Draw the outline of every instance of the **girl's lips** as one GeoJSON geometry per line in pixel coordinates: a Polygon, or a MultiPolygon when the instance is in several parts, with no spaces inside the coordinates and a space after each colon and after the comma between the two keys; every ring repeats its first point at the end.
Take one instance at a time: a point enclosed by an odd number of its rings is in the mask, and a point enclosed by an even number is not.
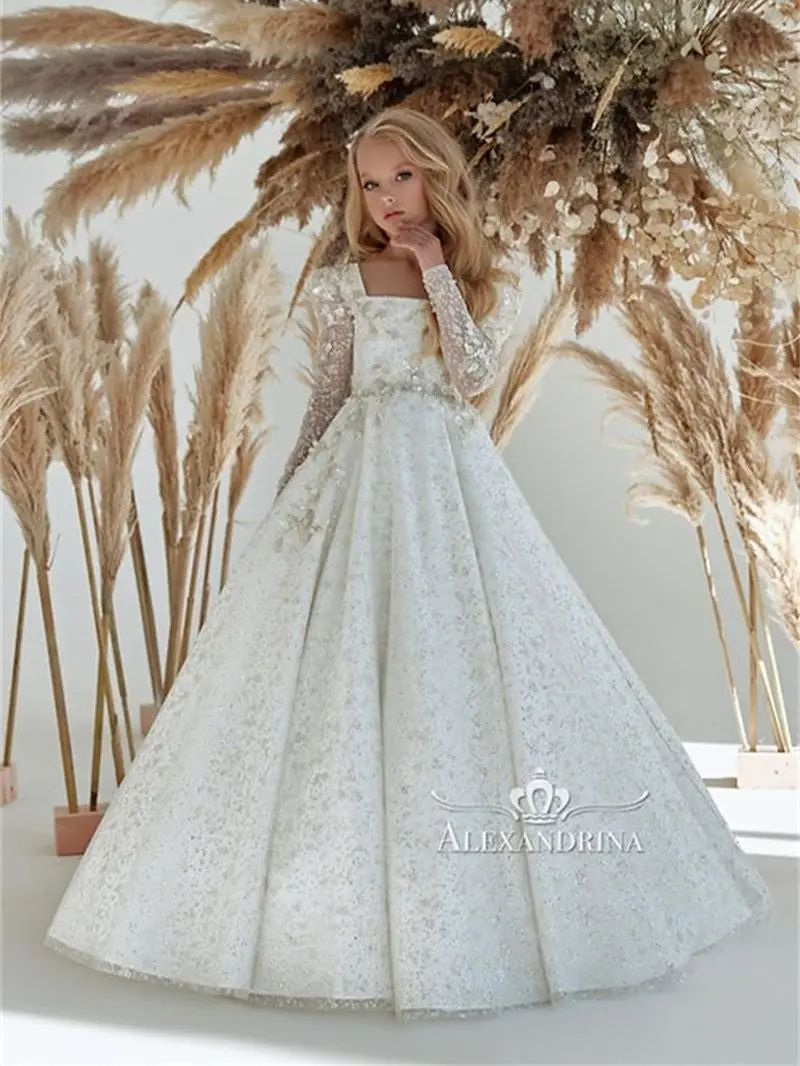
{"type": "Polygon", "coordinates": [[[403,212],[401,211],[394,211],[389,213],[384,216],[385,218],[389,218],[397,216],[403,214],[403,212]]]}

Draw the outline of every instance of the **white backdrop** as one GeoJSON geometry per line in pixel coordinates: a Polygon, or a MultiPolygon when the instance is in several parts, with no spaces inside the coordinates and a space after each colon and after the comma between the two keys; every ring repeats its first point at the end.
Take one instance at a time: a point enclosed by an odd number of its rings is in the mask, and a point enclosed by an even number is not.
{"type": "MultiPolygon", "coordinates": [[[[610,399],[577,363],[562,361],[547,374],[540,397],[504,453],[508,465],[543,526],[598,611],[685,741],[737,742],[737,733],[695,537],[687,522],[662,511],[646,511],[650,524],[642,527],[624,518],[624,499],[633,454],[600,442],[600,423],[610,399]]],[[[190,212],[166,194],[153,203],[145,200],[118,218],[115,208],[92,222],[90,233],[110,239],[119,251],[123,272],[135,288],[148,278],[172,304],[179,298],[185,276],[218,235],[243,214],[253,199],[253,180],[260,161],[276,150],[281,128],[269,126],[247,141],[221,169],[213,185],[203,178],[190,188],[190,212]]],[[[88,732],[93,712],[95,650],[83,560],[71,488],[62,468],[52,471],[49,497],[54,553],[51,575],[70,717],[76,741],[82,802],[88,777],[88,732]]],[[[308,393],[292,370],[307,355],[296,333],[287,334],[275,361],[281,377],[265,389],[266,421],[273,428],[242,505],[234,559],[273,498],[275,483],[295,439],[308,393]]],[[[47,765],[55,802],[63,802],[51,691],[35,586],[31,584],[16,754],[21,767],[29,757],[47,765]]],[[[162,639],[166,630],[166,601],[158,498],[151,440],[146,430],[135,467],[136,492],[162,639]]],[[[64,172],[65,155],[19,157],[3,153],[2,202],[27,218],[38,208],[46,187],[64,172]]],[[[132,571],[127,560],[120,575],[116,602],[129,686],[137,723],[139,702],[149,699],[149,681],[132,571]]],[[[2,499],[2,700],[7,701],[22,545],[13,513],[2,499]]],[[[747,695],[746,646],[741,617],[714,526],[707,526],[742,698],[747,695]]],[[[187,393],[198,352],[195,310],[183,308],[176,320],[173,335],[174,368],[182,427],[190,415],[187,393]]],[[[310,243],[310,235],[285,227],[273,233],[273,247],[284,276],[287,301],[310,243]]],[[[583,341],[629,361],[635,356],[632,345],[611,314],[605,314],[583,341]]],[[[777,626],[773,629],[792,719],[798,706],[798,662],[794,651],[777,626]]],[[[549,291],[550,280],[525,277],[525,317],[517,334],[531,321],[549,291]]],[[[159,18],[160,4],[106,1],[102,6],[140,17],[159,18]]],[[[726,343],[733,323],[729,307],[719,306],[712,317],[716,333],[726,343]]],[[[82,254],[88,245],[83,229],[67,251],[82,254]]],[[[37,5],[7,2],[5,15],[37,5]]],[[[630,435],[632,429],[619,420],[610,429],[630,435]]]]}

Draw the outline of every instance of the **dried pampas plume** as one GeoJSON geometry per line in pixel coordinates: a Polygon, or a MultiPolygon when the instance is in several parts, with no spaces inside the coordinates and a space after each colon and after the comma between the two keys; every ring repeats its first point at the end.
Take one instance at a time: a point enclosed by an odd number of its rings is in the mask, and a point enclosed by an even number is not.
{"type": "Polygon", "coordinates": [[[215,108],[213,121],[206,116],[191,116],[170,121],[159,127],[134,134],[99,157],[81,165],[54,185],[44,204],[43,231],[48,238],[56,239],[65,231],[74,231],[81,216],[87,217],[103,209],[114,199],[118,199],[124,207],[154,189],[158,191],[171,182],[176,195],[185,204],[185,186],[205,170],[210,169],[212,176],[224,158],[239,142],[245,133],[252,133],[262,125],[272,105],[262,100],[248,102],[224,103],[215,108]]]}
{"type": "Polygon", "coordinates": [[[793,447],[793,463],[796,486],[800,489],[800,300],[793,300],[790,314],[781,324],[780,330],[783,359],[779,381],[779,393],[785,412],[785,428],[793,447]]]}
{"type": "Polygon", "coordinates": [[[491,425],[491,437],[499,451],[505,447],[514,429],[524,417],[535,401],[546,369],[554,355],[559,333],[565,321],[572,294],[571,284],[567,284],[553,292],[535,321],[515,351],[500,392],[498,406],[491,425]]]}
{"type": "Polygon", "coordinates": [[[736,370],[742,412],[760,438],[766,439],[779,411],[779,389],[775,374],[779,365],[780,345],[777,330],[773,323],[773,295],[769,291],[761,290],[754,293],[753,300],[739,310],[739,332],[738,351],[739,357],[736,370]]]}
{"type": "Polygon", "coordinates": [[[509,18],[512,37],[529,60],[543,58],[548,59],[552,57],[559,36],[566,32],[572,23],[571,14],[573,5],[571,0],[512,0],[509,11],[509,18]]]}
{"type": "MultiPolygon", "coordinates": [[[[8,208],[5,213],[6,245],[0,267],[0,488],[14,513],[25,544],[21,598],[25,590],[28,562],[32,561],[36,575],[60,747],[68,810],[78,812],[78,800],[74,762],[49,573],[51,528],[47,505],[47,474],[54,451],[42,402],[49,398],[49,389],[39,374],[50,353],[41,343],[41,323],[52,311],[54,301],[48,257],[34,245],[28,228],[8,208]]],[[[17,706],[13,695],[21,628],[19,608],[17,632],[4,754],[4,766],[11,765],[11,746],[17,706]]]]}
{"type": "Polygon", "coordinates": [[[194,409],[182,464],[183,498],[180,535],[175,549],[165,687],[168,692],[188,653],[194,622],[194,609],[202,555],[206,551],[200,618],[203,624],[210,594],[210,570],[221,480],[226,467],[232,462],[247,433],[252,441],[255,427],[261,416],[260,395],[264,380],[274,374],[271,362],[274,346],[283,329],[282,283],[270,248],[262,241],[239,249],[214,284],[209,312],[200,322],[201,362],[195,374],[194,409]]]}
{"type": "Polygon", "coordinates": [[[160,298],[154,296],[140,312],[137,331],[126,359],[118,352],[107,361],[103,377],[103,393],[106,413],[93,465],[100,490],[102,520],[99,552],[101,576],[107,592],[113,588],[126,550],[128,535],[128,521],[133,483],[133,464],[148,407],[153,380],[162,364],[164,350],[168,346],[170,325],[169,308],[160,298]]]}
{"type": "Polygon", "coordinates": [[[337,78],[342,82],[350,93],[368,97],[378,90],[380,86],[393,79],[395,75],[389,64],[372,64],[367,66],[349,68],[337,74],[337,78]]]}
{"type": "Polygon", "coordinates": [[[434,42],[442,45],[446,48],[471,56],[488,55],[505,43],[505,38],[493,31],[482,27],[454,27],[439,32],[433,38],[434,42]]]}
{"type": "Polygon", "coordinates": [[[420,109],[442,122],[461,144],[482,192],[484,232],[499,254],[524,251],[536,272],[561,268],[563,253],[577,251],[582,272],[573,291],[584,323],[622,287],[679,277],[695,285],[697,307],[722,297],[746,304],[764,285],[794,280],[800,269],[800,219],[787,194],[787,145],[796,138],[796,45],[791,6],[735,0],[716,5],[634,4],[584,5],[562,0],[501,0],[498,24],[488,24],[479,5],[467,14],[440,0],[257,3],[235,0],[189,0],[193,26],[154,23],[81,7],[36,10],[2,20],[9,51],[26,49],[33,54],[4,56],[2,70],[5,106],[34,104],[38,113],[8,120],[7,137],[13,151],[101,151],[98,157],[75,166],[49,193],[46,218],[53,239],[114,202],[124,209],[145,194],[170,187],[180,200],[198,172],[213,172],[224,156],[274,114],[288,117],[278,150],[257,169],[255,201],[192,273],[194,286],[207,282],[251,235],[293,219],[302,228],[318,208],[334,215],[347,147],[355,131],[375,113],[396,105],[420,109]]]}
{"type": "Polygon", "coordinates": [[[358,22],[354,17],[326,6],[301,0],[291,0],[279,9],[258,4],[244,5],[236,0],[192,0],[199,10],[199,20],[221,41],[232,42],[246,50],[255,64],[274,58],[283,66],[312,60],[333,44],[349,44],[358,22]]]}
{"type": "Polygon", "coordinates": [[[793,42],[788,35],[775,27],[762,16],[754,12],[743,9],[733,14],[723,25],[720,36],[725,48],[725,61],[730,68],[768,68],[781,58],[791,56],[793,51],[793,42]]]}
{"type": "Polygon", "coordinates": [[[214,40],[210,34],[179,24],[168,24],[134,18],[95,7],[76,7],[62,8],[46,7],[0,19],[0,35],[4,50],[35,47],[54,49],[79,45],[96,44],[108,46],[167,46],[203,44],[214,40]]]}
{"type": "Polygon", "coordinates": [[[781,494],[757,497],[746,501],[746,526],[750,532],[752,545],[766,576],[775,614],[790,640],[800,647],[800,507],[787,484],[781,494]]]}
{"type": "Polygon", "coordinates": [[[30,343],[31,337],[37,334],[43,320],[51,313],[53,294],[46,275],[46,261],[30,245],[13,212],[6,208],[6,228],[8,248],[0,261],[0,403],[0,448],[18,411],[35,400],[46,396],[50,388],[40,377],[41,363],[48,356],[46,351],[30,343]]]}
{"type": "Polygon", "coordinates": [[[589,328],[601,309],[613,302],[619,260],[621,253],[622,242],[617,229],[601,219],[590,232],[581,240],[576,253],[573,282],[577,316],[576,329],[579,334],[589,328]]]}
{"type": "MultiPolygon", "coordinates": [[[[757,692],[751,684],[750,715],[745,724],[716,585],[712,572],[703,512],[708,508],[718,526],[728,567],[746,628],[753,681],[763,687],[775,743],[782,752],[791,748],[790,730],[759,580],[766,576],[786,632],[794,633],[800,605],[796,597],[796,574],[800,561],[786,550],[795,538],[785,537],[769,514],[780,514],[789,498],[780,487],[783,482],[772,464],[763,439],[774,419],[774,410],[767,417],[757,402],[770,403],[771,386],[755,388],[737,408],[724,357],[684,300],[659,287],[646,286],[622,311],[623,322],[639,349],[639,368],[631,370],[601,353],[574,343],[562,345],[559,350],[584,362],[619,397],[610,414],[626,412],[643,431],[644,453],[629,490],[629,503],[666,508],[687,518],[694,528],[722,650],[725,670],[743,748],[754,751],[757,741],[757,692]],[[751,567],[749,603],[720,494],[721,486],[726,490],[749,561],[761,560],[761,570],[751,567]]],[[[768,300],[752,305],[740,341],[743,351],[754,350],[758,338],[769,334],[768,300]]],[[[748,360],[748,375],[740,370],[739,381],[753,381],[748,360]]]]}

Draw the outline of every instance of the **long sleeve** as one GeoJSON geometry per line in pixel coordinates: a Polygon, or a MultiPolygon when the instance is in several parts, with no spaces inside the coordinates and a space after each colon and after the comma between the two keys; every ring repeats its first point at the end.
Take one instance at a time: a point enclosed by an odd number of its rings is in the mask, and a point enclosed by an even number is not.
{"type": "Polygon", "coordinates": [[[306,289],[310,296],[312,309],[319,325],[318,341],[312,359],[312,390],[301,425],[297,441],[285,465],[276,490],[276,498],[305,459],[313,446],[323,435],[350,392],[352,376],[353,324],[352,313],[341,298],[338,290],[335,267],[313,269],[307,280],[306,289]]]}
{"type": "Polygon", "coordinates": [[[512,331],[520,311],[521,297],[518,287],[503,286],[498,306],[480,328],[470,314],[456,281],[447,264],[440,264],[422,271],[422,279],[438,321],[441,339],[443,357],[453,384],[466,399],[488,389],[501,369],[501,350],[512,331]]]}

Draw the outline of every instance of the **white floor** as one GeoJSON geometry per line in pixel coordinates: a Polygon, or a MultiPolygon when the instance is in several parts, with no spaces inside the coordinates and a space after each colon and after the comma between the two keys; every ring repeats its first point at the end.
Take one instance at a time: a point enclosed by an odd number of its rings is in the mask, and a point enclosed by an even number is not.
{"type": "Polygon", "coordinates": [[[329,1063],[472,1063],[756,1064],[798,1064],[798,861],[800,836],[797,792],[739,793],[729,782],[733,750],[722,746],[686,745],[729,823],[770,884],[778,908],[775,920],[695,959],[684,982],[667,990],[630,997],[540,1007],[492,1018],[399,1024],[392,1016],[352,1012],[323,1013],[267,1010],[216,997],[181,992],[103,975],[77,965],[40,946],[42,935],[78,860],[54,857],[52,850],[51,809],[36,799],[43,794],[21,767],[21,796],[3,811],[3,1022],[0,1058],[4,1066],[82,1064],[145,1064],[329,1063]]]}

